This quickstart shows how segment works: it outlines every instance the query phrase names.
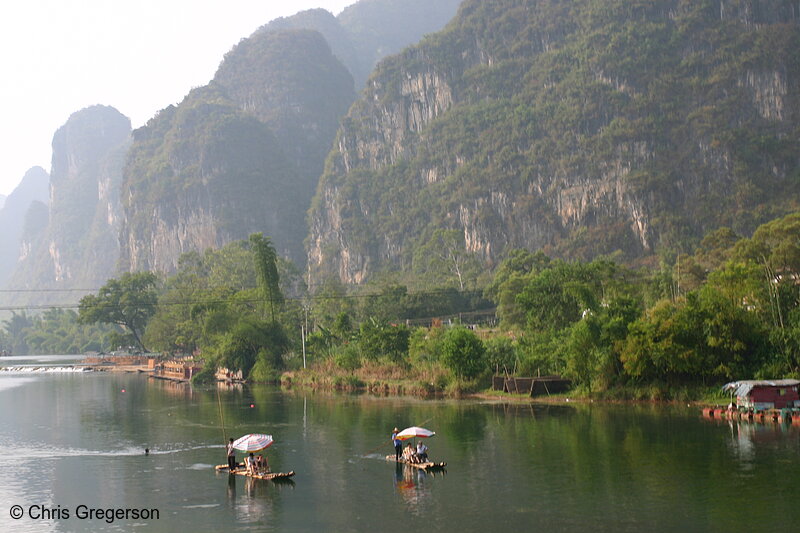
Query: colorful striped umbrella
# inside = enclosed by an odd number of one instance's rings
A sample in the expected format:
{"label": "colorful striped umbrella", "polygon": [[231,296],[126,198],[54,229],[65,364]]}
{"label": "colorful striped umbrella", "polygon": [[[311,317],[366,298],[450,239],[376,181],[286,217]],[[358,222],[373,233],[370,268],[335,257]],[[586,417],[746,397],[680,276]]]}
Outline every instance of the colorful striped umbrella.
{"label": "colorful striped umbrella", "polygon": [[418,437],[422,437],[425,438],[434,436],[436,432],[433,432],[427,429],[415,426],[413,426],[403,430],[397,434],[397,439],[401,440],[405,440]]}
{"label": "colorful striped umbrella", "polygon": [[261,434],[247,434],[234,441],[233,446],[235,449],[246,452],[255,452],[263,450],[273,444],[273,439],[271,435]]}

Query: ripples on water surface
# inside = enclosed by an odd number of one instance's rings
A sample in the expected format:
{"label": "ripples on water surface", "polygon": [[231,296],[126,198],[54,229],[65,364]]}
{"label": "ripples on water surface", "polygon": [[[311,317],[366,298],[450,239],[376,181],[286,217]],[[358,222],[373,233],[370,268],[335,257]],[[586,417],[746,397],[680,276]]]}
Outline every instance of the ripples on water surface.
{"label": "ripples on water surface", "polygon": [[[768,424],[732,424],[703,420],[695,408],[580,405],[536,406],[282,392],[268,386],[217,391],[194,389],[133,374],[96,373],[0,374],[0,531],[141,531],[479,531],[492,530],[618,532],[753,531],[796,530],[793,510],[800,495],[799,427]],[[277,483],[215,473],[213,465],[225,463],[220,403],[227,437],[254,432],[272,433],[276,443],[265,452],[274,470],[298,472],[291,482]],[[70,520],[10,520],[9,507],[14,504],[24,505],[158,508],[161,519],[137,523]],[[448,461],[447,472],[433,475],[386,462],[391,428],[422,424],[438,433],[428,441],[432,459]],[[13,365],[47,363],[27,360]]]}

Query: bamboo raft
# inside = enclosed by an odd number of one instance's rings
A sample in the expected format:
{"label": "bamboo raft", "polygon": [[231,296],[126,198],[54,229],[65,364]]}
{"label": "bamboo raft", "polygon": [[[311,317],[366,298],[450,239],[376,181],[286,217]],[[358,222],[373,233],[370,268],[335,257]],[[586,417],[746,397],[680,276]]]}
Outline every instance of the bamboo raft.
{"label": "bamboo raft", "polygon": [[[292,477],[296,474],[294,471],[286,472],[255,474],[247,472],[246,468],[244,468],[244,464],[241,463],[237,466],[242,467],[228,473],[238,475],[249,477],[256,479],[272,480],[281,479],[287,479]],[[223,465],[217,465],[215,468],[216,471],[228,471],[230,467],[227,464]]]}
{"label": "bamboo raft", "polygon": [[415,463],[407,462],[401,458],[398,462],[395,455],[387,455],[386,458],[387,461],[399,463],[423,470],[442,469],[446,467],[447,463],[445,462],[433,462],[429,461],[421,463]]}

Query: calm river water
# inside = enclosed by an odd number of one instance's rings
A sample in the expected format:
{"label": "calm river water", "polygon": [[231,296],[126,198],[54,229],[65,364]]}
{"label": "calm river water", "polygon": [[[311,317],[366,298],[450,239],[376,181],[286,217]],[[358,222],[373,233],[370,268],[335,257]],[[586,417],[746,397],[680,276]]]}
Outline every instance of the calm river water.
{"label": "calm river water", "polygon": [[[800,498],[800,433],[797,426],[716,423],[702,419],[696,408],[583,404],[515,405],[470,401],[436,401],[284,391],[264,386],[227,390],[200,390],[133,374],[54,372],[33,372],[27,367],[13,371],[0,371],[0,531],[380,531],[447,531],[708,532],[797,530],[797,511]],[[276,442],[266,453],[274,470],[298,472],[291,483],[274,483],[215,473],[213,465],[225,462],[220,404],[228,437],[258,431],[272,434]],[[403,471],[382,458],[392,451],[388,438],[393,426],[424,425],[438,434],[427,441],[432,459],[448,461],[445,475]],[[159,518],[114,520],[84,517],[89,509],[156,509]],[[3,359],[4,366],[37,362]],[[16,521],[10,515],[21,508],[24,516]]]}

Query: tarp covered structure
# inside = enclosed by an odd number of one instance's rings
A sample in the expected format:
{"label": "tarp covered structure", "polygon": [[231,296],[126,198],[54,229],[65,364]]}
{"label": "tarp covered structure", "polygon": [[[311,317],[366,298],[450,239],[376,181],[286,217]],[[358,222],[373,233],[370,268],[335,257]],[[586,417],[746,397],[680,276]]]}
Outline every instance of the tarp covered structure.
{"label": "tarp covered structure", "polygon": [[739,398],[747,397],[754,387],[791,387],[800,385],[800,380],[792,379],[782,379],[780,380],[746,380],[731,382],[724,385],[722,389],[725,392],[730,392],[735,396]]}

